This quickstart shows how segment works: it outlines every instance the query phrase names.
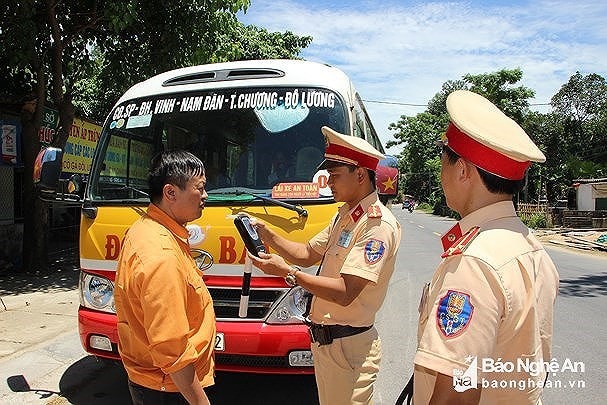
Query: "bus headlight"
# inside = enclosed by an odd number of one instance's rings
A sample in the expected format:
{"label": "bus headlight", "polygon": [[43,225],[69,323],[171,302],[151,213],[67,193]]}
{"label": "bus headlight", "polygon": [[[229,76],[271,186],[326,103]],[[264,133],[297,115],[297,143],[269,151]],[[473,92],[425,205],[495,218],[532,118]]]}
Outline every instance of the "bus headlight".
{"label": "bus headlight", "polygon": [[294,287],[288,292],[269,315],[266,321],[269,324],[295,324],[303,322],[303,313],[305,312],[308,294],[302,287]]}
{"label": "bus headlight", "polygon": [[114,288],[113,284],[109,279],[99,276],[82,272],[80,278],[80,297],[81,305],[85,307],[110,313],[115,313],[114,296],[113,292]]}

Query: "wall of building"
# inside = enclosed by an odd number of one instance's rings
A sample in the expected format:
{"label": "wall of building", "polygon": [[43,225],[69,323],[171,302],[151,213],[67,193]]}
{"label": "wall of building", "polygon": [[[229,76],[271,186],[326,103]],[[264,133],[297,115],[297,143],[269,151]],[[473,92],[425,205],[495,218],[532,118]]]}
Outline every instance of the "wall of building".
{"label": "wall of building", "polygon": [[607,198],[605,195],[605,188],[607,187],[607,183],[601,182],[595,182],[591,183],[581,183],[577,188],[577,209],[581,211],[588,211],[603,210],[607,209]]}
{"label": "wall of building", "polygon": [[592,193],[592,183],[586,183],[584,184],[580,184],[577,189],[577,209],[581,211],[594,211],[595,207],[594,199]]}

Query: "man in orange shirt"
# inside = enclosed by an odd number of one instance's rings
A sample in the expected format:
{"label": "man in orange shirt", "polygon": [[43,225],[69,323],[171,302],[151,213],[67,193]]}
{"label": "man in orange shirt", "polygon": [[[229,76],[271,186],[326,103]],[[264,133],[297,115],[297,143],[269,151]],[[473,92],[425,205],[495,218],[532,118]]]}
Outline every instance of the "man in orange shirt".
{"label": "man in orange shirt", "polygon": [[153,159],[149,175],[150,203],[146,213],[130,227],[124,239],[116,275],[115,290],[115,302],[118,319],[119,349],[129,380],[129,389],[134,404],[210,404],[203,388],[214,383],[213,347],[216,331],[212,298],[202,279],[202,274],[191,257],[186,223],[201,217],[207,195],[205,190],[206,178],[203,163],[188,151],[162,152]]}

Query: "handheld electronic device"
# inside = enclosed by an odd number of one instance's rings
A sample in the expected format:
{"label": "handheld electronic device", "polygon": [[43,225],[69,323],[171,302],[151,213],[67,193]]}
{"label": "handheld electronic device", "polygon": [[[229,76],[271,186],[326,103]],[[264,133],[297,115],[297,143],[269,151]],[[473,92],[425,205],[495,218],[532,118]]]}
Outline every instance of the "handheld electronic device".
{"label": "handheld electronic device", "polygon": [[260,256],[257,253],[262,252],[266,253],[266,250],[257,232],[251,223],[249,218],[245,215],[238,215],[234,220],[235,226],[244,242],[247,249],[251,253],[256,256]]}

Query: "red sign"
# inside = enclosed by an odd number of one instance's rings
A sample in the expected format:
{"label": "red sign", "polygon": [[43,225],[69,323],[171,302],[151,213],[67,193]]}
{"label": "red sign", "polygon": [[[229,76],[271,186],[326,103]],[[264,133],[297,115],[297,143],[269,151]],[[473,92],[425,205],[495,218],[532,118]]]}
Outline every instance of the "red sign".
{"label": "red sign", "polygon": [[312,198],[319,198],[319,187],[318,183],[308,182],[304,183],[280,183],[276,185],[272,188],[272,198],[279,198],[288,199],[295,198],[299,199]]}

